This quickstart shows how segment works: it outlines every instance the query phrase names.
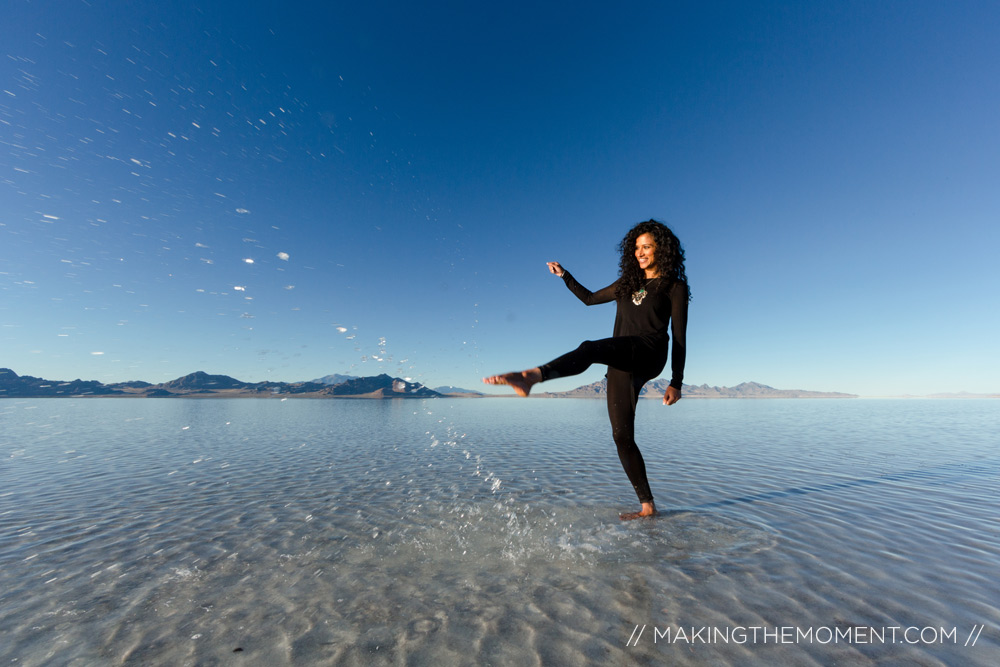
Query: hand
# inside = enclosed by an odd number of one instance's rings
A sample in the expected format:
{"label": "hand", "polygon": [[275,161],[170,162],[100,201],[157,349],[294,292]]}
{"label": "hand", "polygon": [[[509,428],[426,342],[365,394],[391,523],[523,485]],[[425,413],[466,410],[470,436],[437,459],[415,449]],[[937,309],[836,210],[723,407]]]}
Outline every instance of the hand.
{"label": "hand", "polygon": [[668,406],[674,404],[680,400],[682,396],[681,390],[672,386],[668,386],[664,393],[663,404]]}
{"label": "hand", "polygon": [[565,272],[565,271],[558,262],[547,262],[547,266],[551,273],[561,278]]}

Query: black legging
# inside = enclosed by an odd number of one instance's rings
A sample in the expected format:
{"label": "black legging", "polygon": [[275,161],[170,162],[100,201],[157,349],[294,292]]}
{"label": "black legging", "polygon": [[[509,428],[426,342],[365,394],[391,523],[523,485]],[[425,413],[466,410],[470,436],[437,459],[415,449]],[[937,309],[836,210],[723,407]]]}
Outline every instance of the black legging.
{"label": "black legging", "polygon": [[634,439],[635,412],[640,391],[645,384],[663,370],[666,360],[649,348],[641,338],[625,336],[584,342],[576,349],[540,367],[543,381],[556,378],[580,374],[594,363],[607,364],[607,404],[612,433],[622,465],[641,503],[654,502],[648,482],[643,458]]}

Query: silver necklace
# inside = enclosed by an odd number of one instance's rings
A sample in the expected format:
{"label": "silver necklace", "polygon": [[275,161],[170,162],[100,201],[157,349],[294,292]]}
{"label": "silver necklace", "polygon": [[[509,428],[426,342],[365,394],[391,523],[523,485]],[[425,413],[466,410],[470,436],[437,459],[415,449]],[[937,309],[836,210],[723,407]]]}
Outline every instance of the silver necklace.
{"label": "silver necklace", "polygon": [[[636,306],[640,305],[646,296],[647,292],[645,285],[637,291],[632,293],[632,301]],[[650,280],[646,285],[651,285],[655,280],[659,279],[659,276],[657,276]]]}

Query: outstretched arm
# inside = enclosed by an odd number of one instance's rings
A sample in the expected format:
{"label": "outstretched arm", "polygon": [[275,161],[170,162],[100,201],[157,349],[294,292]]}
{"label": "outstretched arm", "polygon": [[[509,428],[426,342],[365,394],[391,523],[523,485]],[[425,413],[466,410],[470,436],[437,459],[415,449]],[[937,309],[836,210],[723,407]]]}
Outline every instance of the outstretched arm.
{"label": "outstretched arm", "polygon": [[596,292],[592,292],[578,283],[569,272],[564,269],[558,262],[548,262],[547,265],[551,273],[563,279],[567,287],[586,305],[594,305],[611,302],[615,300],[615,283]]}

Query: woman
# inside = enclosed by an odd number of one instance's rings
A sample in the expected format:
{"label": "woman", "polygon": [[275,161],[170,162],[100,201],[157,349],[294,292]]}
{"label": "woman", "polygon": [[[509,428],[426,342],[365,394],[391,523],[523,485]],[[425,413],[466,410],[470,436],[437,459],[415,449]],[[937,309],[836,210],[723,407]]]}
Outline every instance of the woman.
{"label": "woman", "polygon": [[674,337],[671,353],[672,378],[662,400],[666,406],[680,401],[686,353],[686,326],[690,293],[684,268],[684,253],[679,241],[669,228],[653,219],[633,226],[620,244],[620,273],[616,282],[596,292],[591,292],[581,285],[557,262],[548,262],[550,272],[562,278],[569,289],[587,306],[616,301],[617,309],[612,338],[584,342],[576,349],[540,367],[483,378],[486,384],[509,384],[519,396],[527,397],[534,383],[581,373],[594,363],[607,365],[607,399],[609,416],[620,459],[641,503],[641,511],[620,514],[623,520],[653,516],[656,510],[648,482],[643,459],[634,439],[635,409],[642,386],[662,372],[666,364],[670,334]]}

